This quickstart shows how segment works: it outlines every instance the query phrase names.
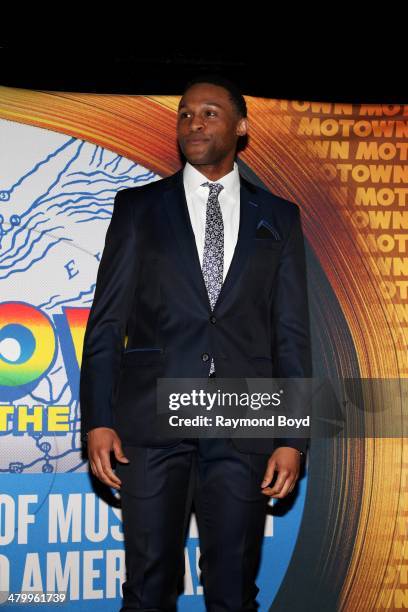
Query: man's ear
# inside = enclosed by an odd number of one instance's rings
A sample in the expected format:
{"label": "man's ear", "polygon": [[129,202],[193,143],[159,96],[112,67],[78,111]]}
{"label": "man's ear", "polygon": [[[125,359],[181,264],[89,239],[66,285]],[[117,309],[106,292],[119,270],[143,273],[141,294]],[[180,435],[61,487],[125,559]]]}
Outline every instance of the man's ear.
{"label": "man's ear", "polygon": [[249,123],[247,118],[243,117],[242,117],[237,124],[236,133],[239,136],[244,136],[247,134],[249,127]]}

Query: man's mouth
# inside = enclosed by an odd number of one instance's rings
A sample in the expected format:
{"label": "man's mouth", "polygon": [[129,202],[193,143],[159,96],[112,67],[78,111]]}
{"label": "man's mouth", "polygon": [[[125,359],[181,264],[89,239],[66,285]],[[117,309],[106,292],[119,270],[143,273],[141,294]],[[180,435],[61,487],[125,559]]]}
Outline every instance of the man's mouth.
{"label": "man's mouth", "polygon": [[187,139],[187,143],[190,144],[200,144],[208,141],[208,139],[200,138],[189,138],[191,139]]}

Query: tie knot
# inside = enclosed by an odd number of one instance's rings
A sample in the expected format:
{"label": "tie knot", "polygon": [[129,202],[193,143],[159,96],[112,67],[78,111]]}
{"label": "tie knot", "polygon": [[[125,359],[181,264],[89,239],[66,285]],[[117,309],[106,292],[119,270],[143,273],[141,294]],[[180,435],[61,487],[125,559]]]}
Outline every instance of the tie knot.
{"label": "tie knot", "polygon": [[218,183],[214,183],[206,182],[201,185],[203,186],[208,186],[210,191],[210,196],[214,195],[214,194],[218,196],[218,195],[221,191],[224,188],[222,184]]}

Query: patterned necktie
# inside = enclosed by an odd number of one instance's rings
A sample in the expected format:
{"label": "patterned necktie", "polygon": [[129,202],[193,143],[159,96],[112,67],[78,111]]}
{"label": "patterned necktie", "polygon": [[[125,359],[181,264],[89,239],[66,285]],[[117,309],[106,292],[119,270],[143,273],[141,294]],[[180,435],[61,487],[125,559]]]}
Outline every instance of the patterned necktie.
{"label": "patterned necktie", "polygon": [[[224,248],[224,229],[221,208],[218,200],[218,196],[224,186],[219,183],[212,183],[206,182],[201,185],[209,187],[209,195],[207,203],[206,214],[205,236],[202,269],[204,279],[212,310],[214,307],[222,286],[223,280]],[[214,361],[212,358],[209,375],[215,371]]]}

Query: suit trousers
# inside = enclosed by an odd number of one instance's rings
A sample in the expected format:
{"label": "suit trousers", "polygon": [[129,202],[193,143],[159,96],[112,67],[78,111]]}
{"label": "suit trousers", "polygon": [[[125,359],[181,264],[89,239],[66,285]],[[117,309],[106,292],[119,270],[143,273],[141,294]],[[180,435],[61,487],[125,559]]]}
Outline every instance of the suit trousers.
{"label": "suit trousers", "polygon": [[174,445],[161,448],[125,446],[123,451],[131,463],[117,463],[116,472],[122,482],[121,497],[125,543],[126,579],[122,586],[123,594],[122,612],[133,610],[173,612],[177,610],[177,597],[183,591],[184,553],[191,508],[194,507],[198,527],[200,546],[199,566],[206,608],[210,612],[247,612],[257,610],[256,594],[260,591],[255,582],[260,562],[266,515],[269,498],[261,493],[261,485],[269,455],[242,453],[236,449],[229,438],[195,438],[182,440]]}

